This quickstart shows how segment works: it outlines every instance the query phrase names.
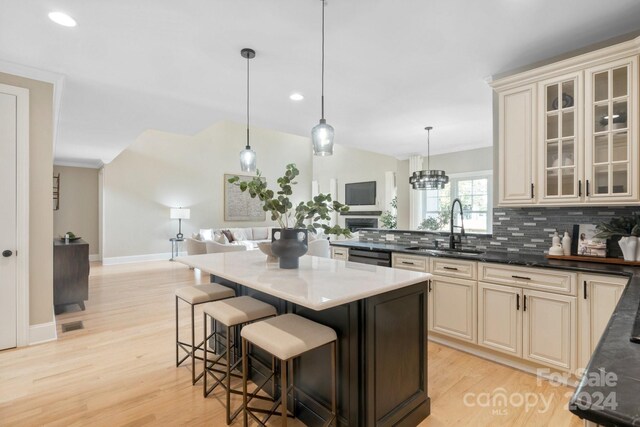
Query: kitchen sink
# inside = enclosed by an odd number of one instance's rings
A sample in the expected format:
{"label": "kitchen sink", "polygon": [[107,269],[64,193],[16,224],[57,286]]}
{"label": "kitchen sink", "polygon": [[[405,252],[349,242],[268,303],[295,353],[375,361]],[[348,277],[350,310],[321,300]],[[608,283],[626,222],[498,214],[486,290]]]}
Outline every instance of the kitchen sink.
{"label": "kitchen sink", "polygon": [[446,254],[455,254],[476,255],[480,255],[484,253],[484,251],[473,249],[459,249],[441,248],[421,246],[414,246],[405,248],[405,250],[421,252],[437,253]]}

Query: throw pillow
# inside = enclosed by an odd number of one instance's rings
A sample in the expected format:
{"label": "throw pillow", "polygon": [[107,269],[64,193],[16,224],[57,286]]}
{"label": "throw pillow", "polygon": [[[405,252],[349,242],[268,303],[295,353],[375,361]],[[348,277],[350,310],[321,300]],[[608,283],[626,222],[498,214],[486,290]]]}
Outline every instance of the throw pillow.
{"label": "throw pillow", "polygon": [[231,243],[235,241],[234,237],[230,230],[221,230],[221,231],[228,240],[230,244]]}
{"label": "throw pillow", "polygon": [[225,235],[219,230],[216,230],[214,233],[214,241],[221,244],[228,244],[229,242]]}
{"label": "throw pillow", "polygon": [[232,230],[229,230],[233,236],[233,240],[236,241],[244,241],[248,240],[247,236],[244,230],[242,229],[236,229]]}
{"label": "throw pillow", "polygon": [[199,233],[201,237],[202,240],[209,241],[214,240],[214,236],[213,229],[200,229]]}

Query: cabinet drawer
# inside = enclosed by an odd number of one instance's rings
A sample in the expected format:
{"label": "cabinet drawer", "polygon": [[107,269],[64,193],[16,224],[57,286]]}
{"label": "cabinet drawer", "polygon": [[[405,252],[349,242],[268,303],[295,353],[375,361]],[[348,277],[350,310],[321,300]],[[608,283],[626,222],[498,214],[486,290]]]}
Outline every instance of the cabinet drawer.
{"label": "cabinet drawer", "polygon": [[473,280],[477,280],[477,266],[476,262],[472,261],[442,258],[431,258],[430,265],[430,273],[445,276],[454,277]]}
{"label": "cabinet drawer", "polygon": [[332,258],[334,259],[347,261],[349,257],[349,249],[347,248],[336,247],[332,247]]}
{"label": "cabinet drawer", "polygon": [[479,263],[479,280],[492,283],[510,285],[515,285],[524,288],[534,289],[571,295],[576,295],[576,273],[573,273],[559,270],[525,267],[505,266],[497,264],[483,263]]}
{"label": "cabinet drawer", "polygon": [[392,253],[392,267],[401,269],[424,272],[428,272],[428,257],[407,255],[400,253]]}

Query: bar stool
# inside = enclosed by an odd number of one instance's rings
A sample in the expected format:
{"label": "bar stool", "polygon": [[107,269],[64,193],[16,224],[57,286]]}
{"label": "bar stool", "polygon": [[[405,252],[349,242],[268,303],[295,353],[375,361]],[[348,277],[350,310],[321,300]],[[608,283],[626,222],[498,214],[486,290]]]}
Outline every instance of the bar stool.
{"label": "bar stool", "polygon": [[[195,354],[196,350],[202,350],[203,345],[209,337],[205,337],[205,340],[197,345],[195,343],[194,307],[197,305],[227,298],[235,297],[235,291],[219,284],[210,283],[208,284],[197,285],[180,288],[175,291],[176,353],[176,367],[179,367],[186,359],[190,357],[192,362],[192,384],[194,384],[203,376],[204,371],[196,377],[195,372],[195,359],[203,360]],[[179,321],[178,312],[179,308],[178,301],[181,300],[189,304],[191,308],[191,343],[181,342],[179,339]],[[187,354],[181,359],[179,359],[179,350],[181,349]],[[214,332],[211,336],[215,336],[215,329]]]}
{"label": "bar stool", "polygon": [[[231,379],[232,373],[242,361],[237,356],[232,359],[231,350],[235,346],[238,326],[276,316],[277,312],[273,306],[248,296],[242,296],[221,301],[209,302],[203,306],[204,318],[204,336],[206,341],[207,333],[208,317],[226,327],[226,333],[225,350],[220,353],[216,353],[216,357],[209,367],[207,344],[204,345],[204,362],[205,368],[203,390],[204,397],[206,397],[219,385],[226,389],[226,420],[228,426],[235,419],[243,407],[238,408],[232,415],[230,397],[232,393],[242,395],[242,391],[231,389]],[[208,389],[207,382],[209,374],[215,380],[213,385]],[[232,328],[236,331],[233,344],[230,337]],[[216,365],[223,365],[226,369],[222,371],[216,369]],[[226,363],[219,363],[224,356]],[[215,372],[223,374],[220,378]]]}
{"label": "bar stool", "polygon": [[[242,328],[243,393],[244,425],[248,426],[248,415],[263,427],[272,415],[280,415],[282,419],[282,425],[287,426],[287,394],[291,389],[295,407],[295,387],[293,379],[292,363],[293,359],[311,350],[330,344],[331,348],[331,379],[332,385],[331,408],[331,418],[326,421],[326,425],[337,424],[337,397],[336,358],[337,336],[334,330],[330,328],[294,314],[286,314],[251,324]],[[249,343],[266,351],[280,360],[281,391],[279,399],[275,401],[272,409],[262,421],[253,412],[258,408],[252,408],[248,406],[247,382],[248,378],[248,366],[247,347]],[[288,367],[292,370],[291,387],[287,383],[287,374]],[[275,412],[279,403],[281,412]]]}

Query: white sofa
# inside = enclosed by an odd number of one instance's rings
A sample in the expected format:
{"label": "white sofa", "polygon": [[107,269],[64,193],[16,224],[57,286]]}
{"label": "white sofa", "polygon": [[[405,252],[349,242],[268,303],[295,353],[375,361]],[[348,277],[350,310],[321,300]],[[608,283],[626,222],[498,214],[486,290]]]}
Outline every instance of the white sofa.
{"label": "white sofa", "polygon": [[[271,231],[272,227],[248,227],[244,228],[201,229],[198,233],[194,233],[191,237],[186,237],[186,247],[188,255],[193,255],[209,253],[224,252],[247,250],[252,250],[256,249],[259,242],[271,241]],[[231,233],[234,241],[230,241],[222,232],[223,230]]]}

